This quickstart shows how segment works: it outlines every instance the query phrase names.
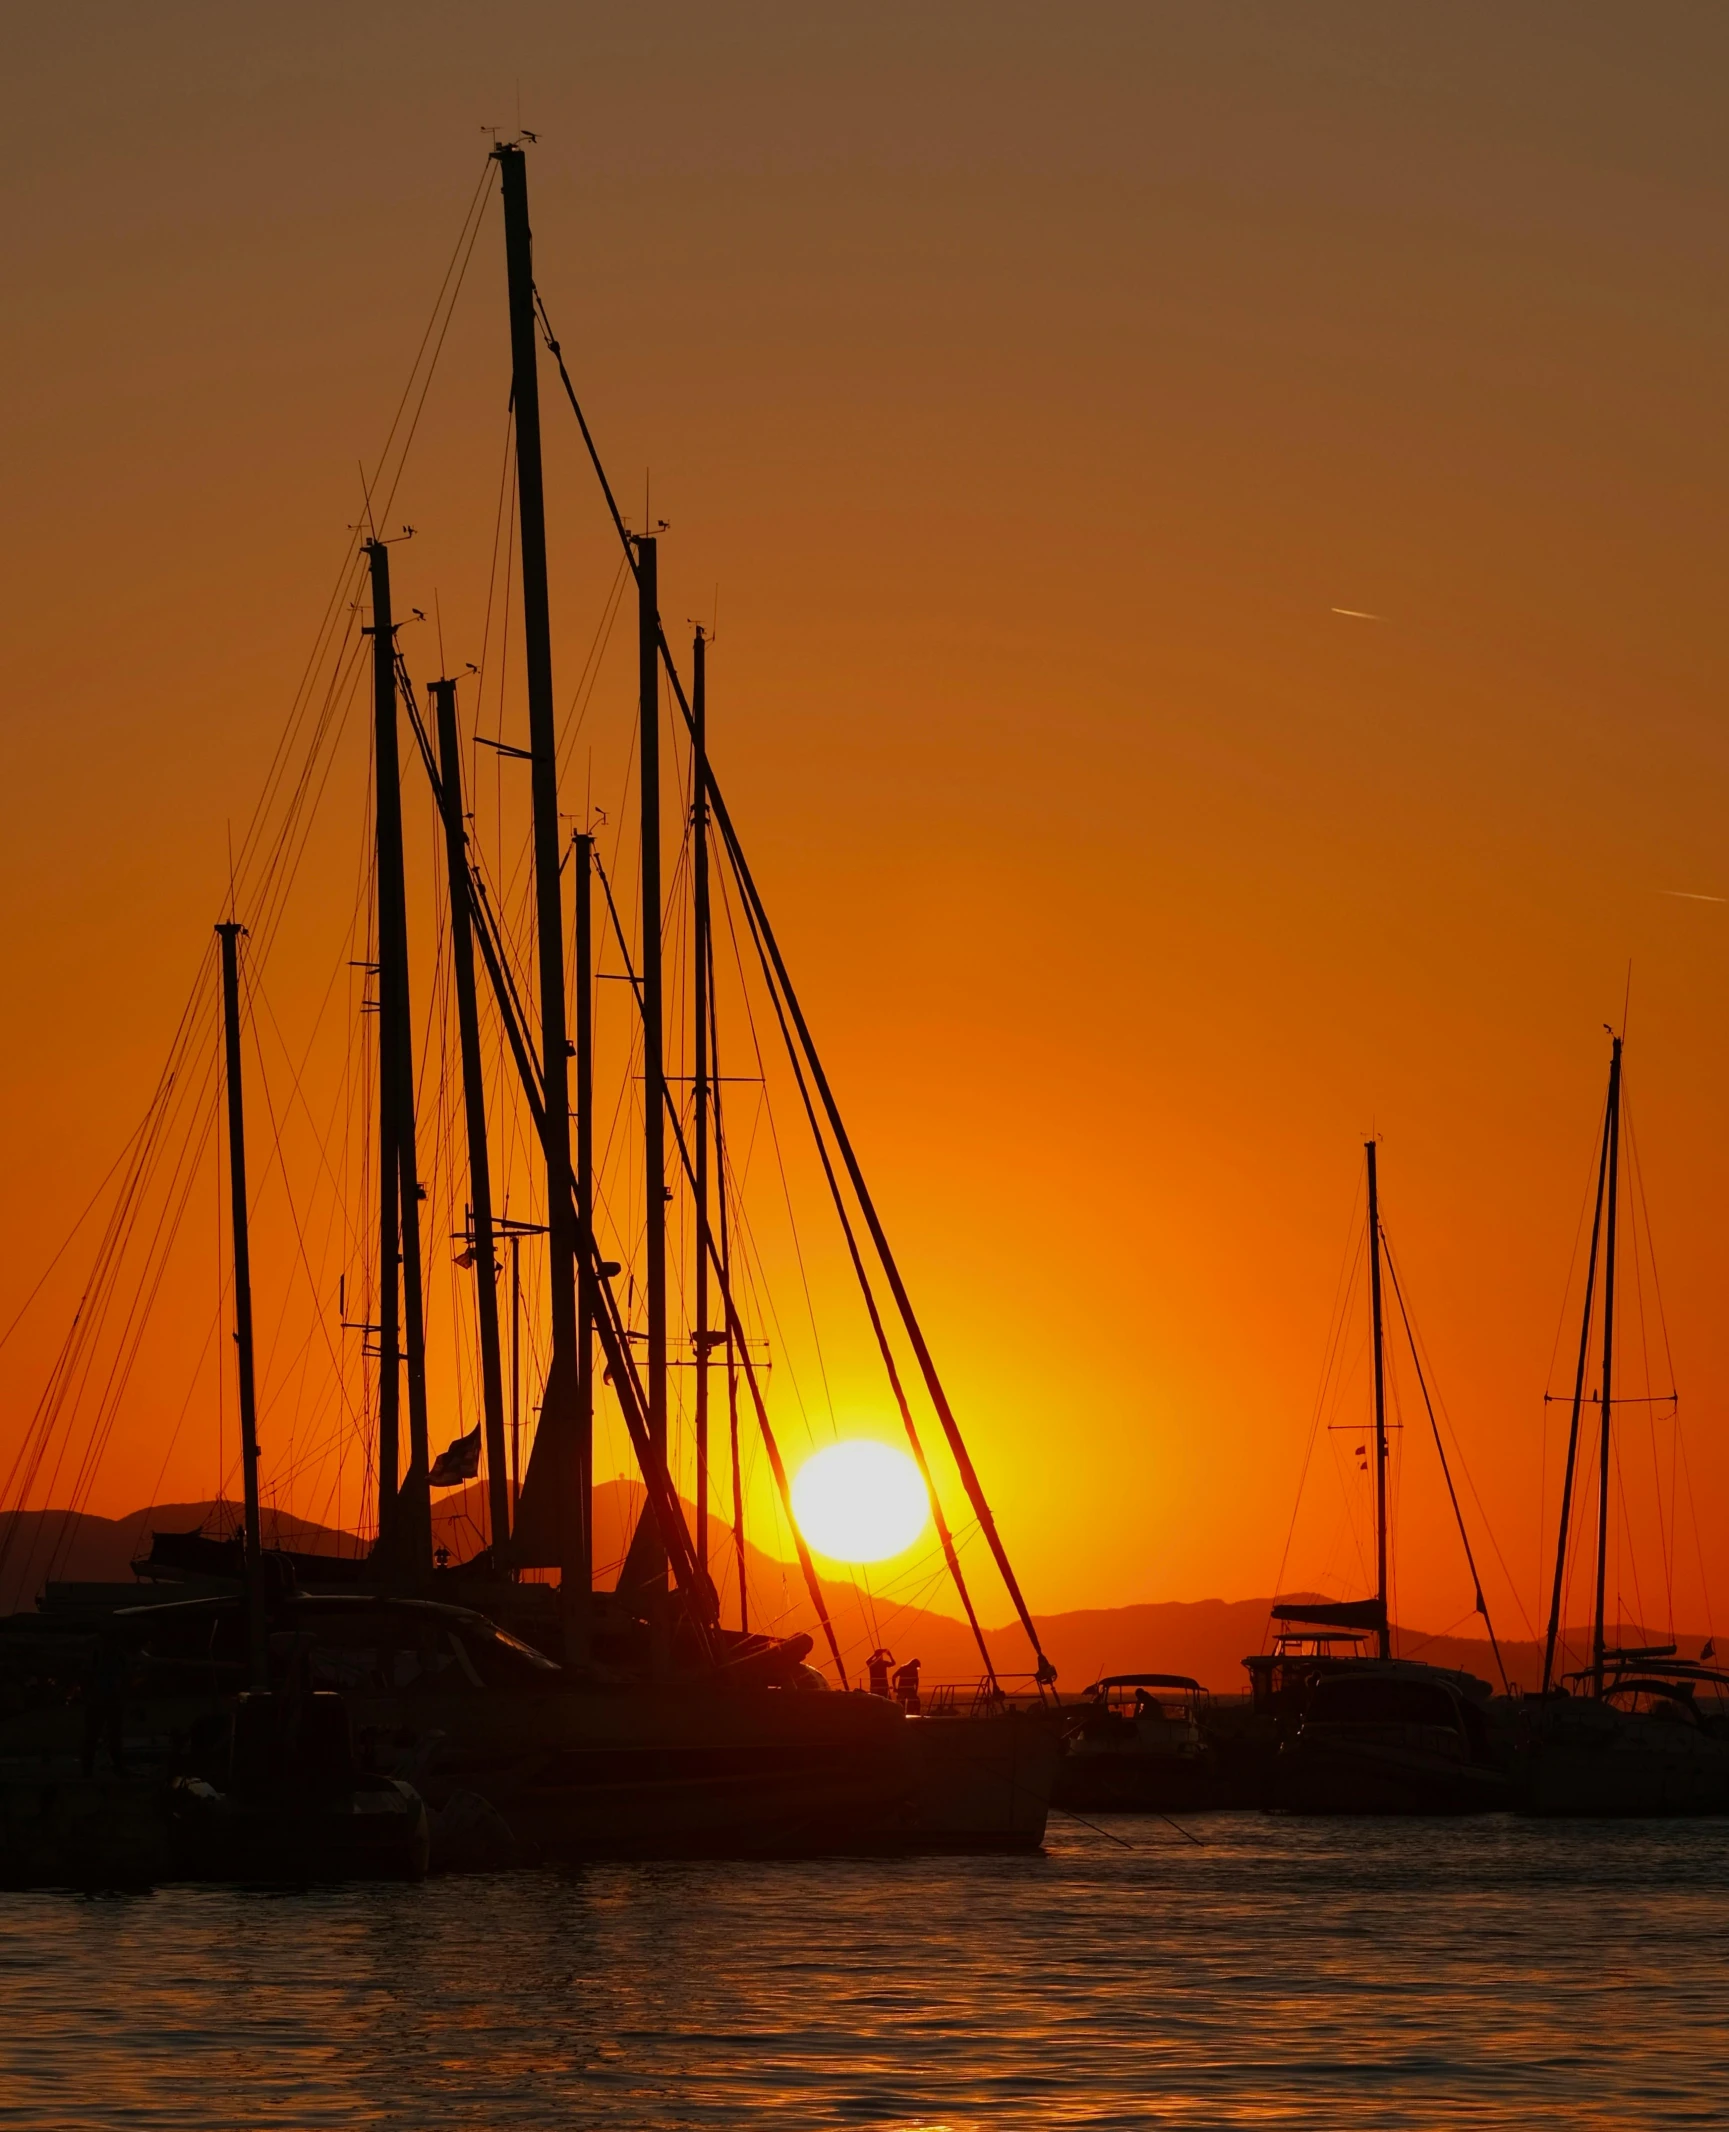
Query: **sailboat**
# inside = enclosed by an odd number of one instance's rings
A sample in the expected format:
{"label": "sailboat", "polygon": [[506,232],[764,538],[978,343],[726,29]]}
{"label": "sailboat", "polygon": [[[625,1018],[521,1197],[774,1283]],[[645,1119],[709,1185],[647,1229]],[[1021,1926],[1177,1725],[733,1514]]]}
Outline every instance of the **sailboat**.
{"label": "sailboat", "polygon": [[[1520,1809],[1541,1816],[1672,1816],[1729,1812],[1729,1741],[1717,1712],[1703,1709],[1706,1699],[1721,1709],[1729,1674],[1680,1659],[1675,1644],[1620,1648],[1609,1643],[1606,1614],[1615,1395],[1616,1282],[1623,1109],[1623,1036],[1613,1035],[1566,1459],[1541,1691],[1525,1705],[1517,1765]],[[1561,1672],[1561,1623],[1598,1279],[1601,1287],[1601,1336],[1592,1637],[1589,1664],[1570,1672]]]}
{"label": "sailboat", "polygon": [[[520,953],[472,845],[464,803],[456,679],[434,679],[424,718],[400,648],[388,542],[371,526],[363,545],[373,701],[377,1315],[363,1328],[377,1360],[376,1540],[363,1558],[265,1549],[250,1335],[238,1339],[245,1506],[239,1535],[158,1534],[144,1569],[185,1596],[112,1614],[155,1705],[143,1730],[156,1742],[194,1738],[207,1711],[243,1686],[269,1696],[292,1661],[314,1690],[343,1695],[362,1753],[381,1774],[413,1783],[440,1817],[474,1800],[503,1827],[512,1855],[1037,1844],[1055,1765],[1054,1677],[883,1225],[718,780],[706,737],[706,632],[694,631],[688,690],[661,619],[657,533],[625,526],[534,279],[524,146],[502,141],[492,151],[504,211],[520,605],[529,747],[532,829],[533,947]],[[918,1710],[853,1687],[822,1585],[790,1507],[789,1482],[742,1309],[729,1237],[709,881],[723,862],[782,1037],[894,1403],[928,1487],[945,1566],[981,1653],[978,1691]],[[561,828],[540,397],[543,342],[569,402],[636,591],[641,908],[635,955],[590,831]],[[482,1413],[435,1467],[430,1436],[400,738],[404,719],[444,838],[449,956],[458,1030]],[[543,1176],[550,1357],[528,1469],[510,1484],[497,1285],[508,1224],[494,1202],[482,1053],[483,998],[531,1125]],[[604,926],[636,1017],[641,1093],[640,1329],[597,1230],[593,1002]],[[662,832],[663,697],[669,692],[690,753],[694,1098],[688,1122],[669,1085]],[[834,1680],[823,1679],[811,1634],[768,1635],[745,1620],[740,1412],[765,1452]],[[896,1355],[910,1354],[978,1531],[1033,1648],[1029,1686],[1012,1696],[986,1643]],[[683,1190],[694,1236],[695,1519],[687,1522],[670,1455],[670,1203]],[[643,1490],[642,1512],[613,1589],[597,1586],[592,1525],[595,1407],[605,1392],[624,1427]],[[725,1387],[741,1619],[726,1625],[708,1552],[712,1379]],[[490,1539],[467,1562],[440,1561],[433,1542],[432,1487],[472,1472],[484,1455]],[[235,1305],[249,1296],[245,1193],[234,1209]],[[235,1175],[245,1161],[237,1101],[230,1107]]]}
{"label": "sailboat", "polygon": [[[1303,1601],[1274,1604],[1274,1649],[1244,1659],[1252,1683],[1252,1720],[1264,1751],[1265,1801],[1299,1813],[1426,1814],[1482,1812],[1509,1804],[1508,1750],[1488,1712],[1492,1687],[1471,1674],[1393,1655],[1389,1602],[1388,1439],[1383,1279],[1386,1250],[1380,1212],[1377,1141],[1366,1142],[1369,1303],[1372,1352],[1375,1594],[1342,1602]],[[1458,1519],[1480,1611],[1488,1616],[1461,1514]],[[1459,1509],[1438,1428],[1435,1436],[1456,1514]]]}

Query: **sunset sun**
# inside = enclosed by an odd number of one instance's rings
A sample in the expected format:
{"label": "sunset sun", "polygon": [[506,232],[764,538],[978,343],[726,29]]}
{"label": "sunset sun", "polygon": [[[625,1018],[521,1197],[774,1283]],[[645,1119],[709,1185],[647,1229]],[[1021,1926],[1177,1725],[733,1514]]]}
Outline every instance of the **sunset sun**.
{"label": "sunset sun", "polygon": [[869,1563],[886,1560],[907,1550],[924,1530],[930,1512],[925,1483],[909,1455],[875,1440],[859,1439],[839,1442],[813,1455],[798,1472],[792,1484],[793,1509],[800,1530],[814,1550],[838,1562]]}

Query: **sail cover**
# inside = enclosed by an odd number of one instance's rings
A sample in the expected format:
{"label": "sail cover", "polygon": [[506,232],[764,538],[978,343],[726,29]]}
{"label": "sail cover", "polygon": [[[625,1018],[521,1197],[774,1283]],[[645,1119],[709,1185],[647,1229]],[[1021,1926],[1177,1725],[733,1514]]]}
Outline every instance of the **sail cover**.
{"label": "sail cover", "polygon": [[1275,1604],[1271,1610],[1273,1620],[1317,1627],[1378,1631],[1385,1626],[1384,1610],[1378,1597],[1352,1602],[1295,1602]]}
{"label": "sail cover", "polygon": [[554,1355],[545,1385],[538,1427],[530,1454],[512,1527],[509,1560],[519,1567],[559,1567],[564,1558],[564,1528],[568,1475],[575,1462],[576,1417],[567,1368],[562,1357]]}

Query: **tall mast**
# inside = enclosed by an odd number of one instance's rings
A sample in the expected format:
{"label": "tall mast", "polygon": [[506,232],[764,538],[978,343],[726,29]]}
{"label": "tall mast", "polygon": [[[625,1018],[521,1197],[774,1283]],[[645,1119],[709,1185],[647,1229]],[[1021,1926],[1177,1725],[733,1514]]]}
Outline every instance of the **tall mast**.
{"label": "tall mast", "polygon": [[388,560],[380,544],[368,547],[373,608],[375,727],[375,856],[378,1097],[377,1123],[378,1331],[377,1555],[387,1568],[394,1562],[398,1534],[401,1378],[399,1213],[400,1195],[395,1117],[397,1016],[386,971],[391,959],[386,951],[389,924],[384,884],[390,873],[400,874],[400,837],[394,853],[390,845],[386,784],[397,786],[396,688],[393,661],[379,649],[391,645]]}
{"label": "tall mast", "polygon": [[[380,1535],[382,1555],[392,1568],[424,1576],[431,1570],[430,1496],[417,1172],[398,733],[396,661],[387,546],[376,538],[367,543],[373,613],[380,1098]],[[400,1491],[397,1484],[400,1374],[406,1362],[409,1413],[409,1469]]]}
{"label": "tall mast", "polygon": [[[666,1280],[666,1215],[661,918],[661,845],[659,743],[659,630],[657,541],[645,534],[635,542],[639,599],[639,673],[641,820],[642,1013],[644,1048],[645,1282],[647,1314],[647,1422],[651,1455],[666,1469],[668,1449]],[[666,1555],[658,1540],[645,1553],[646,1582],[657,1593],[665,1593]]]}
{"label": "tall mast", "polygon": [[1387,1478],[1388,1454],[1385,1408],[1381,1243],[1378,1202],[1377,1145],[1373,1138],[1366,1143],[1374,1388],[1376,1499],[1376,1547],[1379,1656],[1384,1659],[1391,1657],[1388,1579]]}
{"label": "tall mast", "polygon": [[435,701],[451,916],[451,940],[466,1118],[472,1226],[468,1241],[476,1277],[490,1534],[497,1558],[502,1559],[510,1530],[511,1506],[506,1447],[497,1284],[500,1268],[496,1255],[472,930],[473,920],[456,705],[456,681],[442,678],[430,686]]}
{"label": "tall mast", "polygon": [[1551,1688],[1559,1632],[1578,1448],[1608,1169],[1611,1111],[1618,1107],[1618,1044],[1612,1056],[1609,1101],[1605,1111],[1589,1257],[1560,1508],[1552,1599],[1546,1635],[1541,1693],[1546,1696]]}
{"label": "tall mast", "polygon": [[705,1245],[710,1197],[709,1184],[708,986],[710,921],[707,834],[706,753],[706,635],[700,625],[694,631],[692,700],[693,722],[693,1084],[697,1245],[695,1280],[695,1450],[696,1470],[695,1539],[698,1563],[706,1570],[709,1490],[709,1398],[708,1257]]}
{"label": "tall mast", "polygon": [[[574,1437],[578,1348],[576,1283],[577,1219],[570,1188],[571,1158],[569,1063],[564,982],[555,710],[552,672],[532,252],[523,150],[513,144],[497,147],[505,225],[516,449],[524,645],[530,740],[541,1038],[552,1350],[541,1423],[563,1433],[567,1448]],[[577,1489],[576,1459],[567,1452],[557,1467],[562,1479],[559,1525],[567,1649],[586,1637],[589,1590],[581,1568],[588,1555],[589,1505]]]}
{"label": "tall mast", "polygon": [[581,1523],[581,1581],[585,1590],[592,1586],[593,1357],[596,1308],[593,1221],[594,1195],[593,1120],[593,945],[592,926],[593,838],[582,831],[573,837],[573,870],[575,878],[576,1102],[577,1337],[578,1341],[576,1483],[584,1514]]}
{"label": "tall mast", "polygon": [[1607,1217],[1604,1244],[1603,1350],[1600,1395],[1601,1419],[1596,1576],[1593,1633],[1593,1693],[1600,1698],[1604,1692],[1606,1571],[1611,1477],[1611,1439],[1614,1308],[1621,1089],[1622,1037],[1612,1039],[1607,1135]]}
{"label": "tall mast", "polygon": [[259,1491],[247,1184],[246,1180],[237,942],[246,929],[231,920],[216,926],[221,940],[235,1301],[235,1336],[238,1368],[244,1504],[244,1555],[247,1595],[249,1671],[253,1689],[268,1689],[268,1647],[265,1615]]}
{"label": "tall mast", "polygon": [[513,1530],[521,1492],[520,1334],[521,1324],[520,1233],[514,1229],[510,1234],[512,1299],[511,1338],[511,1520]]}
{"label": "tall mast", "polygon": [[[521,1394],[522,1390],[521,1344],[522,1314],[521,1244],[526,1237],[546,1235],[545,1226],[514,1219],[507,1213],[493,1217],[492,1229],[496,1244],[509,1244],[510,1258],[509,1438],[510,1442],[510,1483],[509,1488],[511,1548],[506,1550],[514,1566],[518,1566],[515,1549],[519,1536],[520,1507],[523,1487]],[[519,1060],[526,1057],[526,1050],[513,1041]],[[480,935],[484,947],[485,934]]]}
{"label": "tall mast", "polygon": [[[793,1024],[868,1229],[973,1510],[1038,1662],[1035,1676],[1041,1693],[1056,1677],[1056,1669],[1043,1651],[1039,1636],[905,1286],[824,1069],[745,854],[711,769],[708,776],[708,797],[740,886],[771,984],[777,985]],[[617,534],[634,569],[638,567],[635,547],[549,325],[548,337],[566,393]],[[661,635],[660,647],[674,695],[689,724],[691,712],[668,645]]]}
{"label": "tall mast", "polygon": [[[731,1294],[730,1233],[726,1185],[726,1167],[711,926],[707,944],[708,1052],[712,1084],[718,1251],[723,1292]],[[738,1360],[731,1312],[726,1314],[725,1343],[729,1446],[733,1515],[732,1532],[738,1582],[740,1632],[749,1632],[744,1500],[739,1437]]]}

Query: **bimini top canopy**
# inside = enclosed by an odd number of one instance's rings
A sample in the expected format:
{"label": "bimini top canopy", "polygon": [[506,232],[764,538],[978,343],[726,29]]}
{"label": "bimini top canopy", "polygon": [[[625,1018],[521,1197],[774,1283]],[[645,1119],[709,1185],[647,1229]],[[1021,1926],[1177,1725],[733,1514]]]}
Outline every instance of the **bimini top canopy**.
{"label": "bimini top canopy", "polygon": [[1272,1620],[1351,1630],[1378,1631],[1386,1625],[1383,1607],[1378,1597],[1352,1602],[1295,1602],[1275,1604],[1271,1610]]}
{"label": "bimini top canopy", "polygon": [[1197,1693],[1204,1693],[1200,1683],[1191,1677],[1150,1673],[1105,1677],[1084,1692],[1090,1696],[1102,1695],[1114,1689],[1135,1688],[1153,1688],[1176,1689]]}

